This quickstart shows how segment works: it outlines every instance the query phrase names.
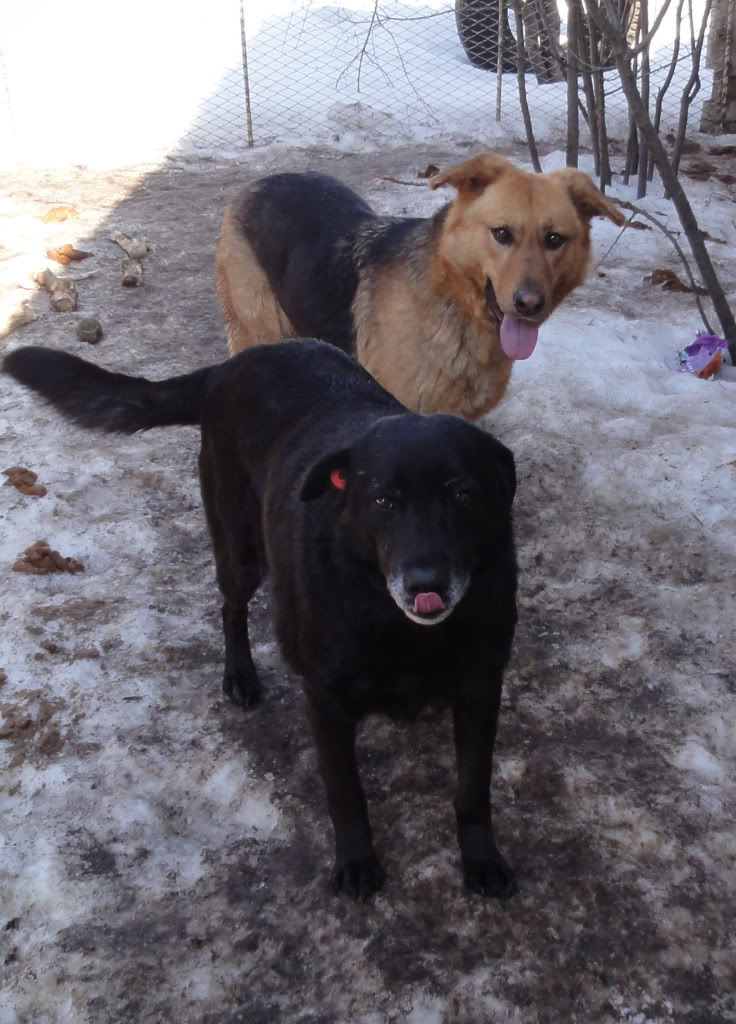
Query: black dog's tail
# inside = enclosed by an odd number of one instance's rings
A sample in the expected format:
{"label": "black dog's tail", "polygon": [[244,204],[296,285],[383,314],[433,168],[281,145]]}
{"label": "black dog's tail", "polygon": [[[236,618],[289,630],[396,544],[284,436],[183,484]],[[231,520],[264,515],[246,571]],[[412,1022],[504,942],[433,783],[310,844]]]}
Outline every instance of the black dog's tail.
{"label": "black dog's tail", "polygon": [[211,368],[206,368],[181,376],[155,382],[143,378],[107,371],[73,355],[41,347],[31,346],[21,348],[6,356],[3,362],[3,369],[21,383],[39,394],[67,418],[81,426],[110,432],[131,433],[159,426],[199,424],[204,382]]}

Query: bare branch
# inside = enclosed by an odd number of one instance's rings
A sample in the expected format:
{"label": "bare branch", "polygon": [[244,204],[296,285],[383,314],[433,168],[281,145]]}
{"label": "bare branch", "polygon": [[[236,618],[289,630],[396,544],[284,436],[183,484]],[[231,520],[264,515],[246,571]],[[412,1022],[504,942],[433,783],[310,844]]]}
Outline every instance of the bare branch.
{"label": "bare branch", "polygon": [[691,36],[691,73],[681,96],[679,118],[675,144],[672,156],[672,163],[675,174],[679,173],[679,166],[687,125],[690,106],[700,88],[700,81],[699,74],[703,42],[713,0],[706,0],[697,40],[695,35],[692,0],[688,0],[688,13]]}
{"label": "bare branch", "polygon": [[495,118],[499,123],[501,119],[502,87],[503,78],[504,36],[504,28],[505,0],[497,0],[498,15],[497,30],[497,56],[496,79],[496,107]]}
{"label": "bare branch", "polygon": [[375,177],[380,180],[398,184],[404,186],[409,186],[426,187],[426,182],[420,181],[403,180],[387,175],[375,173]]}
{"label": "bare branch", "polygon": [[[655,130],[659,133],[664,98],[673,79],[678,61],[681,42],[681,33],[682,11],[685,0],[679,0],[676,15],[676,26],[672,57],[666,77],[658,91],[655,103],[655,112],[653,122]],[[650,182],[653,177],[654,161],[650,162],[648,175]]]}
{"label": "bare branch", "polygon": [[375,45],[373,57],[368,52],[368,45],[373,42],[373,33],[376,28],[382,28],[391,40],[405,79],[417,99],[434,122],[439,125],[439,120],[430,106],[416,87],[405,64],[399,43],[388,24],[393,21],[427,20],[435,15],[430,14],[417,18],[398,18],[387,16],[380,9],[380,0],[374,0],[374,6],[369,20],[348,16],[346,20],[351,24],[358,26],[367,25],[365,34],[361,48],[348,62],[339,73],[337,80],[338,85],[346,77],[348,72],[356,62],[358,63],[357,90],[360,91],[360,82],[363,59],[371,62],[378,70],[389,88],[393,90],[393,84],[391,79],[375,56]]}
{"label": "bare branch", "polygon": [[701,318],[706,329],[710,334],[714,334],[704,310],[697,290],[699,286],[695,280],[688,260],[673,232],[660,220],[641,207],[627,201],[611,197],[611,201],[622,208],[632,211],[632,216],[622,230],[621,234],[635,214],[642,216],[654,224],[668,239],[673,246],[681,260],[692,289]]}
{"label": "bare branch", "polygon": [[614,0],[604,0],[605,12],[598,5],[597,0],[590,0],[590,4],[585,1],[590,14],[599,25],[601,33],[612,40],[621,51],[622,55],[631,60],[635,54],[630,53],[624,28],[622,27],[620,15]]}
{"label": "bare branch", "polygon": [[655,36],[671,4],[671,0],[665,0],[665,1],[652,26],[651,30],[645,32],[637,46],[632,50],[632,56],[646,50]]}
{"label": "bare branch", "polygon": [[601,32],[623,47],[623,53],[630,60],[649,47],[670,7],[671,0],[665,0],[650,30],[645,33],[635,47],[629,48],[626,39],[626,31],[621,21],[621,15],[616,7],[615,0],[604,0],[606,12],[604,16],[602,9],[598,7],[596,0],[592,0],[592,3],[585,3],[589,13],[598,26]]}
{"label": "bare branch", "polygon": [[535,172],[540,174],[542,170],[532,124],[526,92],[525,61],[526,49],[524,35],[524,25],[521,4],[521,0],[512,0],[516,23],[517,51],[517,75],[519,100],[526,133],[530,156]]}
{"label": "bare branch", "polygon": [[379,0],[375,0],[368,29],[365,36],[358,60],[357,83],[357,90],[360,91],[360,81],[363,61],[366,51],[368,43],[370,39],[373,27],[377,18]]}
{"label": "bare branch", "polygon": [[[612,243],[596,265],[594,269],[598,271],[620,240],[627,228],[632,222],[636,214],[633,211],[632,214],[620,230],[618,234]],[[613,199],[612,202],[618,202],[617,200]]]}

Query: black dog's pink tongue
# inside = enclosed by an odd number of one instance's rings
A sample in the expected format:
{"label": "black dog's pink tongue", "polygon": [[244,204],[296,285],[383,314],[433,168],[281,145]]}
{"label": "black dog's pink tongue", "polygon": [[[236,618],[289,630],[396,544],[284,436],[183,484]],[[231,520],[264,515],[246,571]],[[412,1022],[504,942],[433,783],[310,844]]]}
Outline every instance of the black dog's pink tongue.
{"label": "black dog's pink tongue", "polygon": [[438,594],[433,592],[418,594],[415,599],[414,609],[415,613],[422,614],[428,614],[436,612],[444,608],[444,603]]}

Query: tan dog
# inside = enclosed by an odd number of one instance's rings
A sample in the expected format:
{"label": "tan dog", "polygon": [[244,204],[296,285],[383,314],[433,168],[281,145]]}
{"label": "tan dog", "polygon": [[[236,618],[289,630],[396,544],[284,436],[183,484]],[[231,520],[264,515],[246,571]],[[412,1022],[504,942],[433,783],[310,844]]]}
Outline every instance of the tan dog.
{"label": "tan dog", "polygon": [[514,360],[528,358],[536,345],[538,328],[565,297],[584,280],[590,264],[590,221],[600,215],[621,226],[625,218],[583,172],[570,168],[537,175],[520,170],[499,154],[483,153],[431,178],[430,189],[451,185],[458,196],[429,219],[378,217],[356,193],[333,179],[319,174],[277,174],[255,181],[239,193],[226,209],[216,250],[216,283],[226,322],[231,355],[257,343],[299,335],[323,338],[350,353],[407,407],[422,412],[448,411],[474,420],[496,406],[506,391]]}

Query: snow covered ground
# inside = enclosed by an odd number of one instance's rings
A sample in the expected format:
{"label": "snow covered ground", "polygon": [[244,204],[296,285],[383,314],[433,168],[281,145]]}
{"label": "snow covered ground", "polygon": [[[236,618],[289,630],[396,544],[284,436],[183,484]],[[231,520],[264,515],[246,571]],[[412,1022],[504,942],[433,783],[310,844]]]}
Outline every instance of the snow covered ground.
{"label": "snow covered ground", "polygon": [[[267,687],[263,706],[247,715],[222,700],[219,605],[196,481],[197,434],[187,427],[122,440],[76,430],[8,380],[0,380],[0,470],[17,464],[38,472],[43,498],[0,486],[0,1024],[96,1024],[107,1022],[202,1024],[404,1024],[725,1024],[736,1020],[736,751],[734,610],[736,594],[736,385],[731,381],[704,382],[674,371],[677,354],[701,326],[690,294],[665,293],[642,280],[657,266],[681,270],[661,234],[628,229],[589,278],[544,327],[532,359],[516,367],[509,395],[486,424],[515,450],[521,617],[501,718],[494,787],[499,843],[519,871],[520,893],[506,906],[468,896],[461,887],[451,808],[454,772],[448,719],[398,726],[371,720],[361,735],[360,756],[379,849],[390,874],[385,890],[366,908],[332,896],[326,886],[331,849],[327,815],[296,681],[277,658],[264,591],[254,611],[256,654]],[[268,146],[234,163],[176,161],[132,172],[34,171],[0,176],[0,316],[31,308],[40,318],[6,336],[0,345],[43,344],[83,355],[107,367],[158,377],[184,372],[225,355],[212,278],[213,245],[223,204],[240,182],[264,171],[312,167],[334,173],[364,193],[382,213],[430,214],[445,197],[376,179],[375,172],[409,180],[431,160],[441,166],[483,147],[471,138],[463,147],[434,143],[358,154]],[[702,227],[727,244],[709,244],[729,295],[736,294],[736,192],[715,181],[688,184]],[[95,256],[71,270],[82,274],[78,313],[53,313],[27,276],[46,265],[45,249],[70,241]],[[84,573],[34,576],[10,571],[18,554],[39,538],[84,563]],[[122,290],[113,229],[148,236],[153,246],[142,290]],[[81,315],[98,315],[106,334],[96,348],[78,342],[73,331]],[[617,228],[595,222],[595,264],[616,240]],[[76,207],[72,220],[48,225],[37,218],[59,202]],[[677,226],[673,212],[655,191],[644,205]]]}

